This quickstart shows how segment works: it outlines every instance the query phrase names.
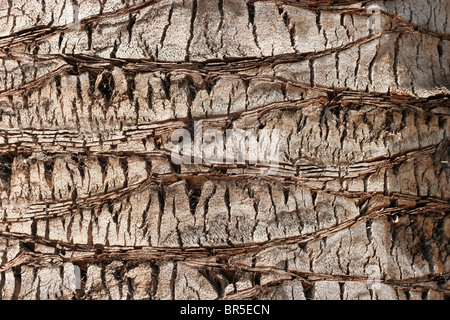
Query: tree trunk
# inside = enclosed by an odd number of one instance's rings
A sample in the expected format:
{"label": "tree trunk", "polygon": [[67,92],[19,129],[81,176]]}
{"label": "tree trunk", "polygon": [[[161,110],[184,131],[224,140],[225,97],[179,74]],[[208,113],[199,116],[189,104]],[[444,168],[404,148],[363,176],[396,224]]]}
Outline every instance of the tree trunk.
{"label": "tree trunk", "polygon": [[[0,299],[443,299],[449,296],[450,257],[449,174],[450,36],[448,1],[363,1],[139,0],[73,1],[65,0],[1,1],[0,30]],[[191,145],[210,128],[225,136],[227,129],[277,133],[278,162],[252,162],[248,156],[241,162],[176,161],[172,154],[178,143],[172,136],[176,128],[192,134],[200,122],[203,131],[192,137]],[[208,141],[200,139],[202,148],[207,148]]]}

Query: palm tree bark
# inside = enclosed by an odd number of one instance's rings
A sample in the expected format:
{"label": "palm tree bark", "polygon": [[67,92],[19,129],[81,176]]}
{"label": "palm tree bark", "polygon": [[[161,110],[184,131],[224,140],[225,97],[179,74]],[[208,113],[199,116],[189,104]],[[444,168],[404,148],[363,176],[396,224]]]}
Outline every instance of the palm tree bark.
{"label": "palm tree bark", "polygon": [[[0,299],[441,299],[448,298],[450,269],[449,164],[450,29],[448,3],[436,0],[334,1],[183,0],[29,1],[22,4],[0,0],[0,136]],[[176,164],[171,157],[173,130],[183,128],[192,131],[199,120],[205,129],[277,129],[280,133],[279,149],[281,156],[276,175],[262,175],[263,166],[248,164]],[[381,10],[376,16],[368,11],[369,4]]]}

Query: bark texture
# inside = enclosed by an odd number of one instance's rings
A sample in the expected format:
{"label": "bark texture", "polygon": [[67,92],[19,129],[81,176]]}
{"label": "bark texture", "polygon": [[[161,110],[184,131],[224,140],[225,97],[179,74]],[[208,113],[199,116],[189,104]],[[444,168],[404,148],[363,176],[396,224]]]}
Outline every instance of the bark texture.
{"label": "bark texture", "polygon": [[[79,1],[75,0],[0,0],[0,299],[445,299],[450,293],[449,141],[450,53],[450,2],[435,0],[350,1],[134,0]],[[204,129],[280,129],[280,158],[276,175],[262,175],[263,166],[248,164],[175,164],[171,159],[171,133],[178,128],[190,129],[201,119]],[[368,5],[381,7],[377,28],[368,28]]]}

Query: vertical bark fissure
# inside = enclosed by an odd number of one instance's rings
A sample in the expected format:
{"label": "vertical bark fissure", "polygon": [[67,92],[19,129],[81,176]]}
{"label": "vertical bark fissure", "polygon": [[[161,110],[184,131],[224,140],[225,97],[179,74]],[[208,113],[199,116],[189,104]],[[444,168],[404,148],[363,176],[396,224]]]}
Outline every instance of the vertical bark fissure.
{"label": "vertical bark fissure", "polygon": [[[164,28],[162,32],[161,38],[159,42],[160,42],[160,49],[157,51],[161,51],[164,45],[164,41],[165,41],[167,35],[167,31],[171,24],[172,16],[174,8],[174,6],[172,5],[169,10],[168,14],[167,23],[164,27]],[[158,56],[156,53],[156,57],[158,58]]]}
{"label": "vertical bark fissure", "polygon": [[261,51],[262,49],[258,41],[255,19],[255,6],[253,2],[247,2],[248,17],[249,25],[251,25],[254,41],[259,50]]}
{"label": "vertical bark fissure", "polygon": [[190,61],[190,48],[192,40],[194,36],[194,27],[198,9],[198,5],[197,1],[199,0],[193,0],[192,7],[192,11],[190,23],[189,32],[189,36],[186,47],[186,52],[185,61]]}

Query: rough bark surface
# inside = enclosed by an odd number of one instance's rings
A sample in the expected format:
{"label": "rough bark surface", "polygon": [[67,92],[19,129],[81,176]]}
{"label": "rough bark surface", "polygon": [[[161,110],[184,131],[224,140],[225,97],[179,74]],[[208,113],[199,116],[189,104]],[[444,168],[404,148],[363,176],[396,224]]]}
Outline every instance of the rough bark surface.
{"label": "rough bark surface", "polygon": [[[450,46],[449,2],[438,0],[347,1],[153,0],[102,1],[52,0],[0,1],[0,299],[448,299],[450,286],[449,146]],[[171,158],[171,133],[178,128],[193,130],[194,121],[202,121],[203,129],[280,129],[280,158],[276,175],[262,175],[263,166],[248,164],[175,164]],[[368,28],[368,5],[381,7],[378,30]]]}

